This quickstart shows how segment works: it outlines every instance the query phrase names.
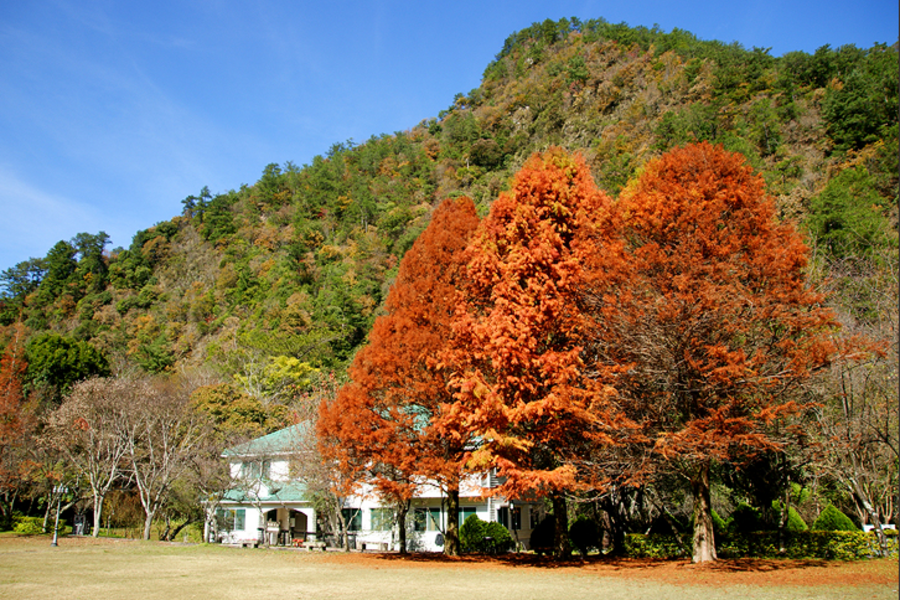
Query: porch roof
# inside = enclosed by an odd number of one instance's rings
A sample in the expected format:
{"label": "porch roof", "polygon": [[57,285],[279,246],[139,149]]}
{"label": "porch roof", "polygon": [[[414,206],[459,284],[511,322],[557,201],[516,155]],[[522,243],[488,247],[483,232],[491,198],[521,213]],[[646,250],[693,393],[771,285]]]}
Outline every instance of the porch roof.
{"label": "porch roof", "polygon": [[229,490],[221,499],[226,502],[233,502],[242,504],[263,503],[309,502],[306,486],[302,481],[293,480],[282,482],[265,482],[265,495],[257,495],[253,490],[237,488]]}

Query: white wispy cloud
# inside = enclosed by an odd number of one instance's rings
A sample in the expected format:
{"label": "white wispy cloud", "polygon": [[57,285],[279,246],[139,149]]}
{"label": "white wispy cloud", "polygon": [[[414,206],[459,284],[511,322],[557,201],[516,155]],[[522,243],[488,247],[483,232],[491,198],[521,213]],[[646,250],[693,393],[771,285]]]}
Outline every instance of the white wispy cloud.
{"label": "white wispy cloud", "polygon": [[[56,242],[69,239],[81,231],[100,231],[104,217],[93,208],[69,198],[46,192],[34,184],[23,180],[7,167],[0,165],[0,204],[4,217],[0,222],[0,259],[5,259],[9,264],[0,264],[0,268],[7,268],[30,257],[43,257]],[[74,224],[79,224],[82,229],[73,230]]]}

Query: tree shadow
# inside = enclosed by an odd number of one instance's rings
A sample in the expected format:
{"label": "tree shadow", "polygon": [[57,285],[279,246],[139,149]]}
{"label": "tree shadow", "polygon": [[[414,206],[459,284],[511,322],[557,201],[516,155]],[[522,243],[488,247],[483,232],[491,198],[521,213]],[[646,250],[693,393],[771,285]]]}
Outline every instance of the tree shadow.
{"label": "tree shadow", "polygon": [[687,559],[665,559],[610,557],[594,554],[583,559],[577,555],[561,560],[529,553],[511,553],[499,555],[469,554],[453,557],[439,553],[417,552],[408,554],[390,553],[367,553],[367,557],[388,562],[427,565],[475,565],[540,568],[549,569],[572,568],[577,569],[643,572],[665,569],[679,568],[717,573],[763,573],[794,569],[824,569],[837,567],[840,563],[819,559],[770,559],[754,558],[720,559],[711,563],[693,564]]}

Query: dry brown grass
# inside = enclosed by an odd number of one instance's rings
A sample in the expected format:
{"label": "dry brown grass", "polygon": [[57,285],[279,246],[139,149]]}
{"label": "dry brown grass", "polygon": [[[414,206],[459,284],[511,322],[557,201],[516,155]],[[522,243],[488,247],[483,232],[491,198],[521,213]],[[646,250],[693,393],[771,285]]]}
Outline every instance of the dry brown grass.
{"label": "dry brown grass", "polygon": [[58,548],[51,548],[47,537],[22,538],[0,535],[0,598],[37,600],[193,598],[216,599],[364,599],[495,600],[572,600],[587,598],[608,600],[745,598],[750,599],[811,598],[821,599],[896,598],[898,593],[898,561],[878,560],[850,563],[756,560],[722,561],[711,567],[696,567],[680,561],[575,561],[559,564],[524,555],[493,559],[476,558],[448,559],[423,554],[406,558],[384,554],[313,554],[291,550],[259,550],[102,539],[62,538]]}

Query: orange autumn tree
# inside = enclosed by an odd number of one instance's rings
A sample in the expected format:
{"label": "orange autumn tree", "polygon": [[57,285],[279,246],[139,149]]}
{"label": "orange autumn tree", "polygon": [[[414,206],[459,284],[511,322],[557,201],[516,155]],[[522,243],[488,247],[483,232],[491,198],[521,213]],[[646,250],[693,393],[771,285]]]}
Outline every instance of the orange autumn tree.
{"label": "orange autumn tree", "polygon": [[398,508],[401,550],[405,550],[405,515],[416,486],[424,477],[440,485],[448,496],[448,513],[445,552],[454,555],[459,553],[458,523],[459,487],[466,442],[464,436],[446,436],[435,430],[433,420],[442,406],[452,401],[448,386],[449,373],[437,364],[436,359],[448,342],[460,279],[464,274],[463,250],[479,223],[473,202],[469,198],[447,199],[436,208],[429,225],[402,259],[397,278],[386,299],[387,314],[377,319],[370,334],[368,345],[358,352],[349,370],[350,382],[342,388],[334,402],[322,406],[319,421],[319,434],[323,451],[341,464],[355,478],[370,477],[383,495],[393,499]]}
{"label": "orange autumn tree", "polygon": [[559,557],[569,553],[565,495],[585,484],[575,463],[586,444],[605,444],[603,432],[607,419],[605,397],[585,375],[581,358],[578,304],[583,264],[592,247],[576,243],[579,232],[590,228],[610,202],[596,187],[582,158],[557,149],[531,157],[512,180],[512,189],[498,196],[469,247],[468,282],[454,325],[454,348],[445,360],[459,371],[453,383],[457,389],[455,404],[447,407],[441,422],[451,430],[462,431],[480,443],[468,464],[474,470],[496,469],[505,482],[497,491],[509,498],[539,496],[551,498],[556,524],[554,554]]}
{"label": "orange autumn tree", "polygon": [[12,521],[12,511],[23,477],[23,469],[30,416],[25,404],[22,388],[22,384],[27,366],[25,358],[24,329],[20,324],[12,328],[12,338],[8,344],[0,360],[0,527],[9,527]]}
{"label": "orange autumn tree", "polygon": [[831,313],[820,305],[822,298],[808,287],[804,273],[809,253],[793,226],[777,222],[773,200],[766,195],[762,178],[753,172],[741,156],[704,142],[676,149],[649,163],[637,181],[626,188],[597,235],[596,250],[591,256],[584,303],[593,322],[592,341],[585,352],[597,377],[616,388],[620,405],[642,428],[649,462],[656,470],[675,469],[691,481],[693,493],[693,562],[706,562],[716,558],[710,502],[710,466],[719,461],[739,462],[759,452],[783,448],[786,419],[803,408],[795,392],[810,373],[827,364],[834,351],[829,333],[835,325]]}

